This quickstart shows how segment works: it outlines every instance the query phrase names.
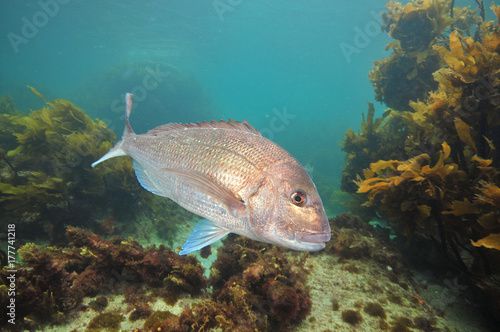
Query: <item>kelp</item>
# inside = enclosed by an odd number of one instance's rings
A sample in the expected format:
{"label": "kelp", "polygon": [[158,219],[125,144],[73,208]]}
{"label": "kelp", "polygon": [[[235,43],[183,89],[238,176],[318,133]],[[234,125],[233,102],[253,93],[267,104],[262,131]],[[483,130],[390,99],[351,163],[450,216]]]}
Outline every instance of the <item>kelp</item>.
{"label": "kelp", "polygon": [[32,112],[27,116],[17,117],[12,121],[14,125],[23,126],[24,131],[13,133],[19,144],[17,148],[7,152],[7,156],[13,158],[17,164],[27,163],[27,159],[35,159],[39,160],[50,155],[53,168],[52,172],[56,175],[63,176],[82,164],[87,165],[110,149],[116,137],[112,131],[106,128],[105,123],[99,120],[94,122],[81,110],[68,101],[60,99],[48,102],[46,107]]}
{"label": "kelp", "polygon": [[453,18],[449,17],[451,2],[442,0],[424,0],[420,1],[413,1],[403,6],[400,2],[389,1],[386,6],[390,12],[383,15],[384,21],[383,29],[387,31],[390,37],[399,40],[401,47],[404,52],[427,51],[445,29],[454,22]]}
{"label": "kelp", "polygon": [[19,115],[23,115],[20,111],[16,109],[15,104],[11,96],[7,95],[0,97],[0,114]]}
{"label": "kelp", "polygon": [[404,235],[409,236],[417,231],[432,235],[435,225],[430,222],[432,208],[444,210],[448,207],[453,206],[454,196],[448,193],[455,191],[458,182],[467,177],[465,173],[459,170],[456,164],[448,164],[444,162],[450,154],[450,148],[447,143],[443,143],[439,158],[435,164],[431,166],[431,157],[427,154],[422,154],[405,161],[391,160],[387,161],[383,160],[373,163],[364,172],[365,179],[357,181],[358,193],[368,193],[368,201],[363,205],[368,206],[375,204],[377,195],[381,195],[380,209],[386,213],[388,217],[400,220],[398,227],[402,228]]}
{"label": "kelp", "polygon": [[496,208],[500,208],[500,188],[496,185],[482,181],[480,183],[481,187],[479,189],[481,193],[477,194],[476,201],[480,204],[488,204]]}
{"label": "kelp", "polygon": [[474,26],[479,31],[478,27],[482,24],[482,19],[473,11],[468,8],[453,8],[453,16],[450,18],[451,1],[445,0],[423,0],[421,1],[413,1],[403,6],[400,2],[389,1],[386,5],[388,11],[382,15],[383,21],[382,29],[388,32],[389,36],[395,40],[387,45],[386,50],[392,49],[393,51],[389,58],[374,61],[374,68],[368,75],[374,87],[376,100],[383,102],[389,107],[402,111],[411,111],[409,101],[425,100],[429,91],[434,90],[438,87],[438,82],[434,81],[433,74],[444,65],[440,49],[435,47],[440,44],[448,44],[444,36],[447,29],[452,29],[471,36]]}
{"label": "kelp", "polygon": [[39,211],[45,204],[57,204],[67,197],[67,190],[62,179],[55,177],[51,177],[43,172],[30,171],[23,174],[23,176],[26,176],[27,184],[14,185],[7,183],[0,183],[0,201],[6,210],[24,214]]}
{"label": "kelp", "polygon": [[[498,171],[486,165],[491,165],[492,160],[485,160],[475,156],[476,170],[463,171],[450,158],[451,150],[449,145],[444,141],[437,161],[433,165],[431,156],[424,153],[405,161],[391,160],[381,160],[370,164],[370,168],[363,170],[364,179],[359,178],[356,182],[359,194],[366,194],[368,199],[363,206],[376,206],[379,211],[389,218],[394,229],[409,237],[417,233],[439,238],[446,251],[456,252],[455,244],[460,243],[464,247],[469,240],[472,245],[500,250],[500,246],[494,243],[500,230],[500,221],[497,217],[500,213],[500,188],[495,184],[486,180],[472,182],[470,177],[473,173],[475,178],[494,179],[498,180]],[[467,268],[459,255],[454,258],[465,268]]]}
{"label": "kelp", "polygon": [[427,91],[435,89],[438,85],[433,79],[432,74],[442,65],[438,52],[431,49],[446,28],[454,23],[455,19],[448,16],[450,9],[450,2],[443,0],[424,0],[411,2],[403,6],[400,2],[390,1],[386,4],[388,11],[382,15],[383,21],[382,29],[388,32],[389,36],[396,40],[387,45],[386,50],[392,47],[393,51],[389,58],[375,61],[373,70],[369,73],[369,77],[374,87],[376,100],[383,102],[390,107],[402,111],[409,110],[408,101],[425,99]]}
{"label": "kelp", "polygon": [[[115,138],[114,133],[106,127],[102,121],[93,122],[82,110],[65,100],[55,100],[45,103],[48,105],[25,116],[10,116],[4,124],[10,124],[11,128],[3,128],[10,136],[10,142],[15,139],[16,145],[6,152],[4,159],[11,167],[7,169],[10,174],[2,177],[2,196],[0,200],[4,202],[19,200],[33,201],[23,197],[23,193],[42,203],[50,202],[55,203],[62,202],[68,198],[68,192],[74,191],[76,185],[80,191],[93,182],[75,178],[90,172],[90,163],[110,149]],[[5,208],[17,214],[22,212],[7,206]]]}
{"label": "kelp", "polygon": [[[351,194],[355,193],[357,188],[353,181],[356,179],[356,175],[362,173],[363,170],[369,166],[370,161],[383,154],[385,158],[396,158],[395,152],[401,147],[400,142],[404,142],[403,137],[399,140],[387,140],[385,134],[380,130],[386,116],[375,119],[375,109],[372,103],[368,103],[368,110],[366,120],[364,113],[362,116],[361,132],[355,133],[351,128],[346,132],[342,149],[346,154],[346,166],[342,173],[342,177],[341,190]],[[352,208],[355,208],[361,204],[355,201],[347,204]],[[391,127],[386,122],[385,127]],[[354,195],[353,199],[360,198]],[[404,136],[404,131],[400,133]],[[361,211],[356,212],[361,213]]]}
{"label": "kelp", "polygon": [[[494,145],[499,143],[498,131],[500,123],[497,108],[500,104],[496,93],[499,81],[497,75],[500,68],[500,56],[497,52],[500,45],[499,27],[489,22],[482,26],[482,42],[475,41],[470,37],[462,37],[456,30],[449,35],[449,49],[439,45],[433,46],[447,65],[435,72],[434,76],[439,85],[438,89],[430,92],[427,100],[410,102],[411,111],[391,111],[391,117],[401,118],[407,131],[405,142],[405,151],[408,159],[388,160],[384,158],[376,158],[364,172],[365,179],[356,181],[359,193],[368,193],[368,202],[364,205],[374,205],[376,195],[382,194],[380,209],[385,211],[389,216],[403,220],[405,234],[409,235],[420,229],[425,232],[433,232],[422,224],[423,220],[431,218],[433,214],[428,214],[429,206],[436,210],[434,214],[441,215],[451,225],[458,225],[458,219],[466,215],[475,215],[480,220],[485,215],[498,208],[495,204],[485,207],[488,203],[494,201],[496,184],[498,180],[498,158]],[[472,238],[477,237],[477,233],[487,236],[487,231],[475,229],[476,234],[469,234]],[[431,166],[431,159],[436,160],[435,166]],[[440,202],[428,202],[436,198]],[[465,223],[474,228],[478,225]]]}
{"label": "kelp", "polygon": [[455,19],[451,25],[451,29],[458,32],[462,35],[472,36],[477,35],[479,31],[476,27],[480,27],[483,23],[483,19],[477,12],[478,7],[474,10],[472,10],[468,7],[453,7],[451,10],[450,15]]}
{"label": "kelp", "polygon": [[[473,19],[472,10],[455,8],[453,27],[461,15],[468,15],[469,25],[453,31],[443,30],[421,47],[405,48],[399,43],[390,45],[394,51],[393,57],[401,59],[412,53],[416,62],[426,58],[415,54],[424,52],[439,57],[434,63],[439,65],[431,75],[436,85],[421,84],[425,91],[418,97],[410,94],[396,103],[388,102],[386,98],[396,98],[386,84],[382,90],[383,80],[395,79],[405,92],[412,89],[405,80],[403,74],[384,70],[376,63],[374,71],[376,93],[390,107],[374,134],[375,139],[367,143],[365,133],[355,133],[349,130],[344,141],[344,149],[347,153],[342,189],[352,193],[349,181],[357,186],[358,201],[364,200],[366,218],[384,217],[399,236],[405,237],[410,245],[419,241],[436,247],[434,261],[440,261],[464,272],[472,278],[472,282],[482,286],[485,278],[500,273],[500,218],[500,159],[496,151],[500,143],[500,54],[500,26],[492,22],[483,22],[481,18]],[[402,9],[426,11],[425,0],[405,6],[388,3],[389,13],[385,16],[395,24],[404,17]],[[492,295],[500,293],[500,283],[489,283],[487,288]],[[497,16],[500,12],[498,7],[491,6]],[[476,25],[476,34],[470,31],[471,25]],[[387,146],[393,150],[392,155],[387,153]],[[363,120],[362,129],[367,126]]]}
{"label": "kelp", "polygon": [[433,80],[432,73],[440,67],[438,54],[433,50],[426,52],[425,57],[419,58],[413,54],[411,55],[404,52],[398,43],[393,47],[394,51],[390,57],[380,60],[375,60],[373,70],[369,72],[369,78],[374,87],[376,100],[384,103],[389,107],[400,110],[409,110],[408,103],[411,100],[425,99],[426,91],[437,88],[437,83]]}
{"label": "kelp", "polygon": [[471,37],[462,37],[457,31],[453,31],[449,37],[449,50],[443,46],[435,45],[434,49],[440,53],[449,68],[445,70],[441,70],[440,74],[446,77],[453,82],[461,81],[464,83],[474,83],[480,76],[489,73],[489,69],[493,66],[498,66],[500,62],[500,56],[497,52],[500,42],[500,37],[496,31],[488,34],[488,28],[492,26],[490,24],[483,26],[483,35],[481,43],[477,42]]}
{"label": "kelp", "polygon": [[[109,216],[122,221],[140,214],[149,214],[153,220],[160,213],[173,219],[188,219],[192,216],[172,203],[167,204],[141,188],[137,181],[129,158],[117,158],[96,169],[91,168],[91,163],[100,158],[113,146],[116,136],[100,119],[93,120],[82,110],[69,101],[61,99],[46,101],[35,88],[28,87],[44,101],[45,106],[26,115],[10,110],[11,100],[3,97],[4,105],[9,114],[0,114],[0,170],[0,210],[2,214],[2,224],[13,223],[18,224],[23,239],[27,241],[36,237],[48,238],[51,242],[63,237],[65,225],[85,225],[98,231],[106,228],[98,220],[107,220]],[[176,230],[172,227],[162,226],[168,230],[168,238],[171,242]]]}
{"label": "kelp", "polygon": [[491,234],[486,237],[480,240],[475,242],[471,240],[471,242],[475,247],[483,246],[487,248],[492,248],[498,250],[500,250],[500,234]]}

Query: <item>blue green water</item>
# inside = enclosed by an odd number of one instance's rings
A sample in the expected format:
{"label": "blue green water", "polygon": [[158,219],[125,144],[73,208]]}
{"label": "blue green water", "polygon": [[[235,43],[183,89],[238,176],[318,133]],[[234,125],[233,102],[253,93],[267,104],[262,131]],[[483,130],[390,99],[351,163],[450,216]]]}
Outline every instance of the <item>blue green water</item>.
{"label": "blue green water", "polygon": [[[90,115],[104,120],[120,137],[123,126],[123,94],[128,91],[136,94],[135,110],[131,122],[138,133],[168,122],[199,121],[231,118],[237,120],[245,119],[294,155],[310,169],[330,214],[335,214],[343,208],[330,202],[334,191],[338,189],[344,157],[340,144],[348,127],[358,130],[361,120],[361,112],[366,112],[368,101],[373,102],[373,89],[368,78],[374,60],[390,55],[384,49],[390,38],[380,30],[381,14],[386,2],[365,0],[338,2],[322,0],[302,1],[295,0],[257,1],[231,0],[197,1],[123,1],[44,0],[40,1],[2,1],[0,13],[0,78],[0,95],[11,94],[18,108],[24,111],[41,108],[41,102],[25,85],[33,86],[49,100],[63,98],[74,102]],[[162,98],[165,89],[176,90],[167,77],[173,72],[189,78],[188,86],[193,86],[193,95],[182,93],[175,98]],[[206,113],[185,114],[184,109],[194,102],[208,106]],[[377,114],[381,114],[385,106],[375,102]],[[457,2],[456,6],[473,4],[466,1]],[[202,102],[191,101],[202,96]]]}

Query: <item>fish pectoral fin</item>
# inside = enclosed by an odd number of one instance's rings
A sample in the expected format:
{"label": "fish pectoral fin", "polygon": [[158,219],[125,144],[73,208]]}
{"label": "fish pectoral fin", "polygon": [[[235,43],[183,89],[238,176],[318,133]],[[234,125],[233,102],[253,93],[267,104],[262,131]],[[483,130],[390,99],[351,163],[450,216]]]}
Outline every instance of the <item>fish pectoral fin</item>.
{"label": "fish pectoral fin", "polygon": [[216,183],[208,177],[198,172],[173,168],[161,168],[165,171],[186,181],[190,185],[196,188],[202,192],[211,196],[226,205],[229,212],[234,216],[240,216],[246,208],[245,203],[230,190]]}
{"label": "fish pectoral fin", "polygon": [[183,246],[182,251],[178,254],[184,255],[201,249],[211,244],[229,234],[230,232],[214,224],[210,221],[205,219],[201,219],[197,224]]}
{"label": "fish pectoral fin", "polygon": [[135,171],[138,180],[142,187],[154,194],[157,195],[165,197],[165,196],[156,186],[150,178],[145,169],[139,163],[134,160],[133,163],[133,167]]}

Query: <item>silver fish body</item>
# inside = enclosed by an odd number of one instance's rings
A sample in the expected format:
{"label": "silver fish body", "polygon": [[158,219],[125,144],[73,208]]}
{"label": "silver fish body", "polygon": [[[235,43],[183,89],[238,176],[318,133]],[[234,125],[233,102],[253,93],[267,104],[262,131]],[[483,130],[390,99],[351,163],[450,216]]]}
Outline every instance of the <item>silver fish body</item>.
{"label": "silver fish body", "polygon": [[311,179],[300,163],[281,147],[264,137],[246,122],[227,121],[192,124],[169,124],[157,127],[142,135],[134,134],[127,119],[132,106],[132,95],[127,93],[126,127],[122,140],[102,158],[95,162],[92,166],[112,157],[128,155],[132,158],[137,178],[143,187],[155,194],[169,198],[193,213],[206,218],[199,222],[179,253],[184,254],[203,248],[230,233],[235,233],[255,240],[278,245],[297,250],[314,251],[322,249],[330,238],[330,227],[318,193]]}

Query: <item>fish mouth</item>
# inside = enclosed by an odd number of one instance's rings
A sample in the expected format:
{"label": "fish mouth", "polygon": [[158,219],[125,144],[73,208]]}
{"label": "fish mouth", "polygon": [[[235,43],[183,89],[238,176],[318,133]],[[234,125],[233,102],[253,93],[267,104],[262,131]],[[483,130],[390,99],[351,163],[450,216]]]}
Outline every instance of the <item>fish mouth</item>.
{"label": "fish mouth", "polygon": [[320,250],[324,248],[325,246],[325,242],[328,242],[331,238],[331,234],[330,232],[326,233],[317,233],[306,232],[302,233],[297,233],[296,236],[297,241],[304,245],[305,245],[311,249],[309,250]]}

